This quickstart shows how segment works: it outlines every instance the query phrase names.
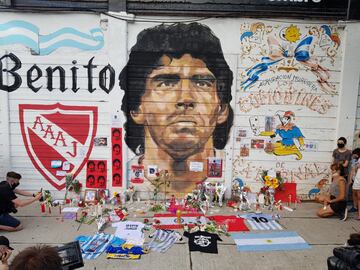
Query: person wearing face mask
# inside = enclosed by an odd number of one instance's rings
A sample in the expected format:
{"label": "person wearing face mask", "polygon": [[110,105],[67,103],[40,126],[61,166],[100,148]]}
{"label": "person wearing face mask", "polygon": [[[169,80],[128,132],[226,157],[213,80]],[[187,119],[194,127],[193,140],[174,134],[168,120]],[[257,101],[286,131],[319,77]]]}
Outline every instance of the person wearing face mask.
{"label": "person wearing face mask", "polygon": [[317,215],[322,218],[332,217],[330,216],[336,215],[340,216],[341,220],[346,221],[348,212],[347,207],[346,196],[346,181],[344,177],[344,166],[337,164],[332,164],[330,168],[332,173],[332,180],[329,191],[329,195],[320,195],[316,197],[316,201],[323,204],[323,207],[317,211]]}
{"label": "person wearing face mask", "polygon": [[351,150],[347,149],[346,146],[347,141],[346,138],[342,137],[339,137],[337,141],[337,148],[334,150],[332,155],[333,159],[333,163],[336,164],[342,165],[344,168],[345,169],[344,174],[345,179],[347,180],[348,175],[348,171],[350,162],[352,155],[352,154]]}
{"label": "person wearing face mask", "polygon": [[[360,211],[358,206],[358,200],[360,200],[360,197],[358,197],[358,192],[360,195],[359,189],[360,192],[360,172],[358,169],[360,166],[359,160],[360,154],[360,148],[357,148],[352,151],[352,158],[349,165],[349,169],[348,186],[348,200],[352,198],[352,202],[353,202],[352,206],[349,210],[350,214],[352,212],[356,212]],[[360,218],[360,214],[359,212],[359,216]],[[354,187],[355,184],[355,189]]]}
{"label": "person wearing face mask", "polygon": [[[21,178],[21,175],[15,172],[8,172],[6,176],[6,181],[0,182],[0,230],[11,231],[20,231],[23,227],[20,221],[13,217],[8,213],[16,213],[18,207],[23,207],[28,205],[36,201],[39,201],[42,196],[41,192],[35,194],[25,191],[17,189],[17,187]],[[32,197],[29,199],[19,199],[16,194],[28,197]]]}

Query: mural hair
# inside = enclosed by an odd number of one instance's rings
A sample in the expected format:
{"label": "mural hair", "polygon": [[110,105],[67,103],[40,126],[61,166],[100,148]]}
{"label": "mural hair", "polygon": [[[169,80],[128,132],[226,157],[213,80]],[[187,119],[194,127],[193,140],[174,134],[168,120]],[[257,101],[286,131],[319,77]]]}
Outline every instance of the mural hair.
{"label": "mural hair", "polygon": [[[223,149],[228,141],[231,127],[233,123],[233,111],[230,105],[232,99],[231,90],[233,75],[224,57],[219,39],[214,34],[209,27],[198,23],[192,23],[188,24],[180,23],[169,25],[162,24],[151,28],[145,29],[138,34],[137,40],[136,44],[132,47],[127,64],[121,72],[119,76],[120,86],[125,93],[123,97],[121,109],[125,113],[127,120],[124,126],[125,132],[125,141],[131,150],[138,155],[144,152],[144,127],[134,122],[130,114],[131,111],[137,111],[141,103],[141,98],[145,92],[146,78],[153,70],[160,66],[160,58],[165,55],[172,59],[174,58],[179,59],[185,54],[189,54],[194,58],[202,60],[213,74],[216,78],[217,86],[217,93],[222,105],[228,105],[229,109],[229,114],[227,119],[224,123],[217,125],[213,133],[213,144],[216,149]],[[140,152],[135,150],[140,148]]]}

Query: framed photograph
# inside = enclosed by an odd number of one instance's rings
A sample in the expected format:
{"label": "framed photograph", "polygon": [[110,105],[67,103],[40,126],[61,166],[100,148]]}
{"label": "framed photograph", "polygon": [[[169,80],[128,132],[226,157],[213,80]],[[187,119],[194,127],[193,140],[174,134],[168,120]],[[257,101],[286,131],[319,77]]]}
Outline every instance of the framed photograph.
{"label": "framed photograph", "polygon": [[98,198],[99,200],[104,199],[106,200],[110,198],[110,194],[109,189],[99,189],[97,192]]}
{"label": "framed photograph", "polygon": [[96,200],[97,190],[86,189],[85,191],[84,200],[84,201],[88,203],[90,202],[94,202]]}

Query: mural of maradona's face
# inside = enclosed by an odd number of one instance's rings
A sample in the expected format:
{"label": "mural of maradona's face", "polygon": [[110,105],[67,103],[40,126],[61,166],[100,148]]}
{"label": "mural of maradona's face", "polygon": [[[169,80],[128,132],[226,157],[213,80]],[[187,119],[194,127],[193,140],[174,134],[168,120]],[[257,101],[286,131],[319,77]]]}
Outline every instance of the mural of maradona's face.
{"label": "mural of maradona's face", "polygon": [[142,97],[140,106],[135,121],[140,122],[145,126],[145,136],[151,136],[157,145],[171,156],[174,160],[183,160],[196,153],[202,150],[211,137],[216,125],[226,121],[228,114],[228,109],[227,105],[221,106],[217,93],[217,85],[215,77],[202,60],[194,58],[189,54],[185,54],[179,59],[164,56],[160,58],[160,66],[155,69],[151,72],[146,80],[146,90]]}

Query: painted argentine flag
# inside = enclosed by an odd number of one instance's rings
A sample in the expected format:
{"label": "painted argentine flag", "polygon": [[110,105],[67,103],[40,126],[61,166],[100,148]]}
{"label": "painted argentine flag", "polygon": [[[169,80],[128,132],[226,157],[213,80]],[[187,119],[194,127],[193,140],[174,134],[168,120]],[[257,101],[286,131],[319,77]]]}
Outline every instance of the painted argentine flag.
{"label": "painted argentine flag", "polygon": [[310,247],[303,238],[299,236],[296,232],[272,232],[270,233],[235,233],[231,235],[235,242],[237,246],[238,251],[258,251],[295,250],[309,249]]}

